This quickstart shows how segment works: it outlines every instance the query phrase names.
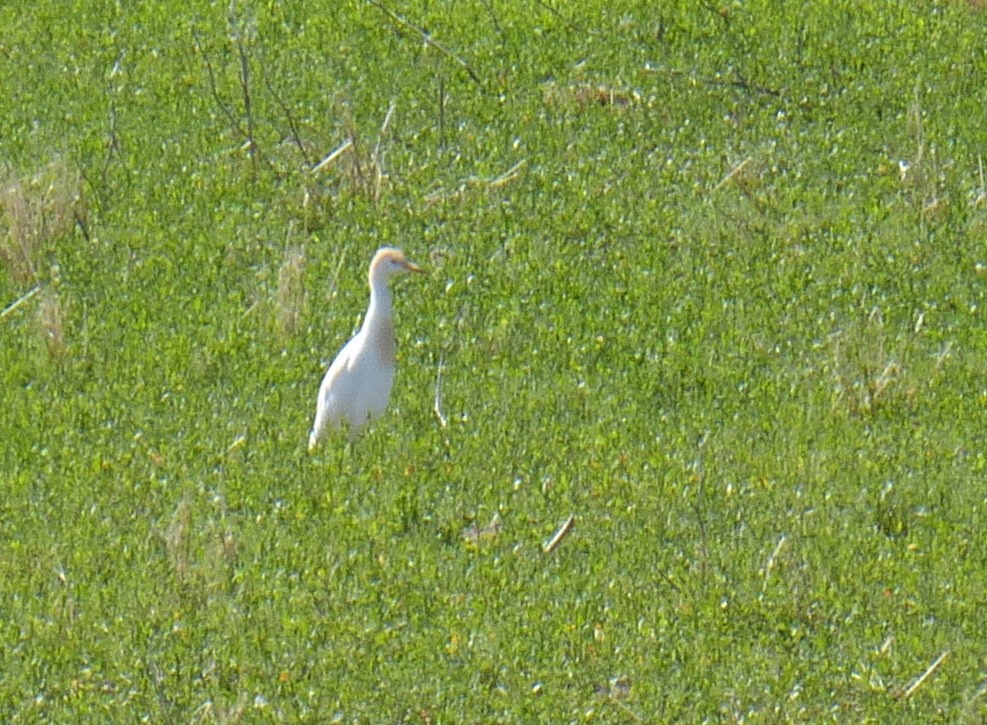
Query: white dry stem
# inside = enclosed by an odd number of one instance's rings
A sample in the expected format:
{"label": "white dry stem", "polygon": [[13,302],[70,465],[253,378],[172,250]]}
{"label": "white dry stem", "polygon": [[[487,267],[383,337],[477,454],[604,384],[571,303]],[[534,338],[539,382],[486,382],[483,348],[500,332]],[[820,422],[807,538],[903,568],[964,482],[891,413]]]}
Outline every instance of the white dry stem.
{"label": "white dry stem", "polygon": [[928,679],[942,664],[950,654],[950,650],[946,650],[937,657],[932,663],[901,695],[902,699],[907,699],[913,696],[925,683]]}
{"label": "white dry stem", "polygon": [[736,166],[713,188],[712,192],[715,193],[739,176],[753,161],[753,157],[748,157]]}
{"label": "white dry stem", "polygon": [[883,393],[894,379],[899,371],[898,363],[892,360],[886,366],[880,375],[875,379],[873,389],[873,399],[875,399]]}
{"label": "white dry stem", "polygon": [[575,521],[575,515],[570,515],[548,542],[543,545],[543,553],[548,554],[555,550],[560,543],[571,530]]}
{"label": "white dry stem", "polygon": [[488,185],[492,188],[500,187],[508,183],[518,176],[521,169],[527,164],[527,159],[522,159],[506,171],[498,176],[488,181]]}
{"label": "white dry stem", "polygon": [[381,145],[387,132],[396,107],[393,101],[389,107],[381,126],[377,142],[371,157],[372,161],[379,167],[381,158]]}
{"label": "white dry stem", "polygon": [[30,290],[5,308],[0,314],[0,319],[4,319],[22,305],[28,301],[42,290],[40,285],[37,285]]}
{"label": "white dry stem", "polygon": [[979,207],[987,197],[987,184],[985,184],[985,176],[982,156],[978,155],[979,186],[976,197],[973,204],[974,208]]}
{"label": "white dry stem", "polygon": [[353,146],[353,142],[352,138],[347,138],[344,142],[311,169],[311,174],[316,174],[320,172]]}
{"label": "white dry stem", "polygon": [[442,392],[441,388],[442,382],[442,375],[444,368],[444,356],[440,358],[437,369],[433,412],[441,430],[447,427],[448,421],[442,410]]}
{"label": "white dry stem", "polygon": [[952,341],[947,341],[947,343],[937,352],[936,357],[935,372],[940,372],[945,362],[950,357],[952,346]]}
{"label": "white dry stem", "polygon": [[787,537],[783,533],[766,563],[764,569],[764,580],[762,586],[762,593],[766,591],[771,573],[775,565],[776,560],[785,544],[787,541]]}
{"label": "white dry stem", "polygon": [[382,186],[385,177],[382,145],[395,110],[395,104],[392,102],[383,120],[376,144],[370,158],[371,166],[374,171],[374,181],[373,200],[379,200]]}

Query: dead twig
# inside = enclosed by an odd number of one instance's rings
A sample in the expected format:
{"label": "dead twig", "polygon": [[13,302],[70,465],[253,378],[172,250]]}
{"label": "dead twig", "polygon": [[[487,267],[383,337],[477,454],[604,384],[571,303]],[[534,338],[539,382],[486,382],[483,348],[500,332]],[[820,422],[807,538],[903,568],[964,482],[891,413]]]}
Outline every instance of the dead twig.
{"label": "dead twig", "polygon": [[266,72],[262,74],[265,87],[279,105],[286,118],[293,144],[297,147],[306,163],[311,163],[308,152],[301,138],[298,124],[295,118],[287,104],[276,90],[270,80]]}
{"label": "dead twig", "polygon": [[211,62],[202,45],[198,32],[193,30],[192,34],[195,47],[202,57],[205,65],[211,94],[216,104],[226,117],[230,125],[239,136],[246,136],[238,120],[219,94],[218,88],[214,71]]}

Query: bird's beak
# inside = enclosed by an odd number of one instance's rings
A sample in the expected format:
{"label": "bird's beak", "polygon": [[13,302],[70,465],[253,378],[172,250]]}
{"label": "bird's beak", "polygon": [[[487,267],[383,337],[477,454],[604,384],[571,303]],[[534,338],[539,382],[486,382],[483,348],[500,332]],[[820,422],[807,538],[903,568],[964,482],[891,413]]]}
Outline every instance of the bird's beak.
{"label": "bird's beak", "polygon": [[421,273],[425,273],[424,269],[412,262],[408,260],[404,260],[403,265],[405,269],[411,272]]}

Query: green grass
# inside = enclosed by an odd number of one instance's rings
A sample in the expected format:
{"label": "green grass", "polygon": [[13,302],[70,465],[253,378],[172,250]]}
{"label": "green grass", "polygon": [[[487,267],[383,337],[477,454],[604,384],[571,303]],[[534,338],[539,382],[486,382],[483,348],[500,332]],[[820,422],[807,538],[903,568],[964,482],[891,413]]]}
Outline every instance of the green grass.
{"label": "green grass", "polygon": [[[1,9],[0,264],[0,472],[0,719],[9,722],[672,722],[979,722],[987,718],[987,525],[984,440],[987,193],[983,170],[987,16],[958,2],[654,4],[627,3],[375,2],[168,6],[38,2],[29,10]],[[399,245],[431,274],[396,283],[400,364],[391,410],[350,450],[337,440],[312,457],[304,452],[322,371],[364,311],[366,262],[380,244]],[[542,546],[571,514],[576,525],[550,555]],[[445,429],[432,415],[439,364]],[[498,516],[501,526],[474,540],[464,534]]]}

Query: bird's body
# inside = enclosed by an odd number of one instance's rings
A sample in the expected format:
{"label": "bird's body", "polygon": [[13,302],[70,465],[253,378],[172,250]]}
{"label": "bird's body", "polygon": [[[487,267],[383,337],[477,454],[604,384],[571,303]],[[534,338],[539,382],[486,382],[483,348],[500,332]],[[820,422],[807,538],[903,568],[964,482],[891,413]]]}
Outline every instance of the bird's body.
{"label": "bird's body", "polygon": [[377,251],[369,268],[370,302],[366,316],[358,333],[346,343],[330,366],[320,387],[316,415],[309,441],[309,450],[313,450],[328,431],[337,429],[345,422],[349,428],[350,440],[354,439],[370,419],[383,413],[388,403],[395,373],[395,344],[391,293],[387,283],[392,275],[408,271],[422,272],[420,268],[408,260],[400,250],[385,247]]}

